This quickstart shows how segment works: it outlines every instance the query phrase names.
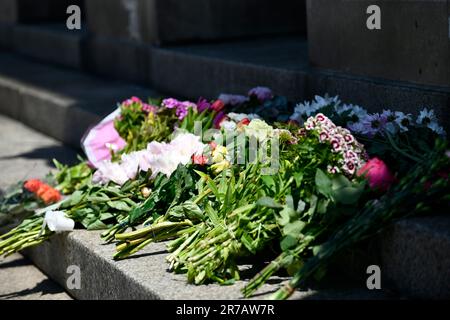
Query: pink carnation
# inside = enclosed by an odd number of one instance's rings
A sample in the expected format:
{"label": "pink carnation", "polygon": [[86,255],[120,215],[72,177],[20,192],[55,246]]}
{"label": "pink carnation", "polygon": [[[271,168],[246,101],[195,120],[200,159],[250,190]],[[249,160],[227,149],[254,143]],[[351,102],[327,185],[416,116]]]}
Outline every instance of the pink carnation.
{"label": "pink carnation", "polygon": [[370,187],[375,190],[379,190],[384,192],[387,191],[395,180],[395,178],[390,171],[386,164],[381,160],[377,158],[371,158],[358,172],[358,176],[364,176],[369,182]]}

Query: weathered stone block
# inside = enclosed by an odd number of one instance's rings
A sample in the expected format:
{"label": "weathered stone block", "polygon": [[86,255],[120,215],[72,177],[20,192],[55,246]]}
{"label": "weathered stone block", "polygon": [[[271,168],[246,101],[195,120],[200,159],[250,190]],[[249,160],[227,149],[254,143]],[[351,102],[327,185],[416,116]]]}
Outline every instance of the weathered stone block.
{"label": "weathered stone block", "polygon": [[206,40],[279,33],[295,32],[299,33],[304,30],[305,18],[304,1],[282,0],[189,0],[185,1],[171,0],[109,0],[107,11],[103,0],[91,0],[86,2],[88,26],[91,31],[96,35],[127,38],[148,43],[164,43],[197,40]]}
{"label": "weathered stone block", "polygon": [[[333,1],[325,0],[307,0],[309,50],[311,64],[316,67],[335,70],[353,74],[448,87],[450,83],[450,52],[448,0],[425,1],[388,1],[370,0],[353,1],[337,0]],[[381,10],[381,30],[369,30],[366,25],[369,16],[366,12],[369,5],[378,5]]]}

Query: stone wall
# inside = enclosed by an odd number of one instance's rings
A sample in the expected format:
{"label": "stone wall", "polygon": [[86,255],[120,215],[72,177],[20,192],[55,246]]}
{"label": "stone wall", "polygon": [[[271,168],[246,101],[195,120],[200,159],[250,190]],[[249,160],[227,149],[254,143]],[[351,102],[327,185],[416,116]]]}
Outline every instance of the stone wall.
{"label": "stone wall", "polygon": [[[422,84],[445,86],[450,86],[450,34],[449,19],[450,1],[446,0],[411,1],[393,1],[365,0],[357,1],[335,0],[307,0],[309,53],[311,65],[316,67],[354,74],[400,81],[406,81]],[[366,21],[369,16],[366,12],[368,5],[378,5],[381,10],[381,30],[369,30],[366,26]]]}

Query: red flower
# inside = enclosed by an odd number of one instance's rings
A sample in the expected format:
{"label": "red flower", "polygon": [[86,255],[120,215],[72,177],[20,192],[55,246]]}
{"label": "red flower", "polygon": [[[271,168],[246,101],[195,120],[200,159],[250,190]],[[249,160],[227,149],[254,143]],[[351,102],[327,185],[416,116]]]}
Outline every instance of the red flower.
{"label": "red flower", "polygon": [[217,100],[211,105],[211,109],[212,109],[217,112],[221,111],[225,106],[225,105],[221,100]]}
{"label": "red flower", "polygon": [[358,172],[358,176],[364,176],[369,182],[369,186],[373,189],[383,191],[387,191],[392,184],[395,180],[395,178],[390,171],[386,164],[381,160],[377,158],[373,158],[368,161]]}
{"label": "red flower", "polygon": [[27,180],[24,185],[24,188],[30,192],[35,193],[37,192],[43,183],[43,182],[37,179],[29,179],[31,180]]}
{"label": "red flower", "polygon": [[236,125],[240,127],[242,126],[246,126],[250,124],[250,120],[247,118],[245,118],[241,120],[241,121]]}
{"label": "red flower", "polygon": [[45,202],[43,203],[48,204],[55,203],[61,200],[61,194],[56,189],[50,188],[39,197]]}
{"label": "red flower", "polygon": [[208,157],[204,155],[193,155],[192,158],[194,164],[200,165],[202,166],[207,164],[208,162]]}
{"label": "red flower", "polygon": [[49,190],[52,188],[48,185],[44,183],[43,182],[35,193],[38,197],[40,197]]}

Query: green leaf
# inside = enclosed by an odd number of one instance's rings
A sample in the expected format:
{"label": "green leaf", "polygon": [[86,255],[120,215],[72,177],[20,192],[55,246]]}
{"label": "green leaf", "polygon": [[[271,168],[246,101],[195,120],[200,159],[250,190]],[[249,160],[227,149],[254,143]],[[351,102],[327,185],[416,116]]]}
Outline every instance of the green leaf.
{"label": "green leaf", "polygon": [[132,206],[131,208],[125,201],[120,201],[121,200],[117,201],[108,201],[107,204],[110,207],[117,210],[121,211],[128,212],[132,210]]}
{"label": "green leaf", "polygon": [[284,237],[280,244],[280,246],[283,251],[286,251],[292,248],[297,245],[298,241],[297,238],[290,235],[288,235]]}
{"label": "green leaf", "polygon": [[108,226],[106,224],[99,220],[94,220],[93,222],[88,225],[87,230],[98,230],[107,229]]}
{"label": "green leaf", "polygon": [[275,201],[273,198],[269,197],[262,197],[258,199],[256,203],[259,206],[261,206],[275,209],[279,209],[283,208],[283,206]]}
{"label": "green leaf", "polygon": [[290,235],[296,238],[297,238],[300,236],[301,232],[305,226],[306,224],[303,222],[299,220],[294,222],[293,222],[286,225],[283,229],[283,234],[288,235]]}
{"label": "green leaf", "polygon": [[331,197],[332,186],[332,182],[331,181],[328,177],[322,170],[318,169],[317,168],[315,179],[315,181],[318,192],[322,194],[327,197]]}
{"label": "green leaf", "polygon": [[332,195],[336,202],[349,205],[357,203],[362,194],[363,190],[363,188],[350,187],[345,187],[338,190],[335,190]]}

